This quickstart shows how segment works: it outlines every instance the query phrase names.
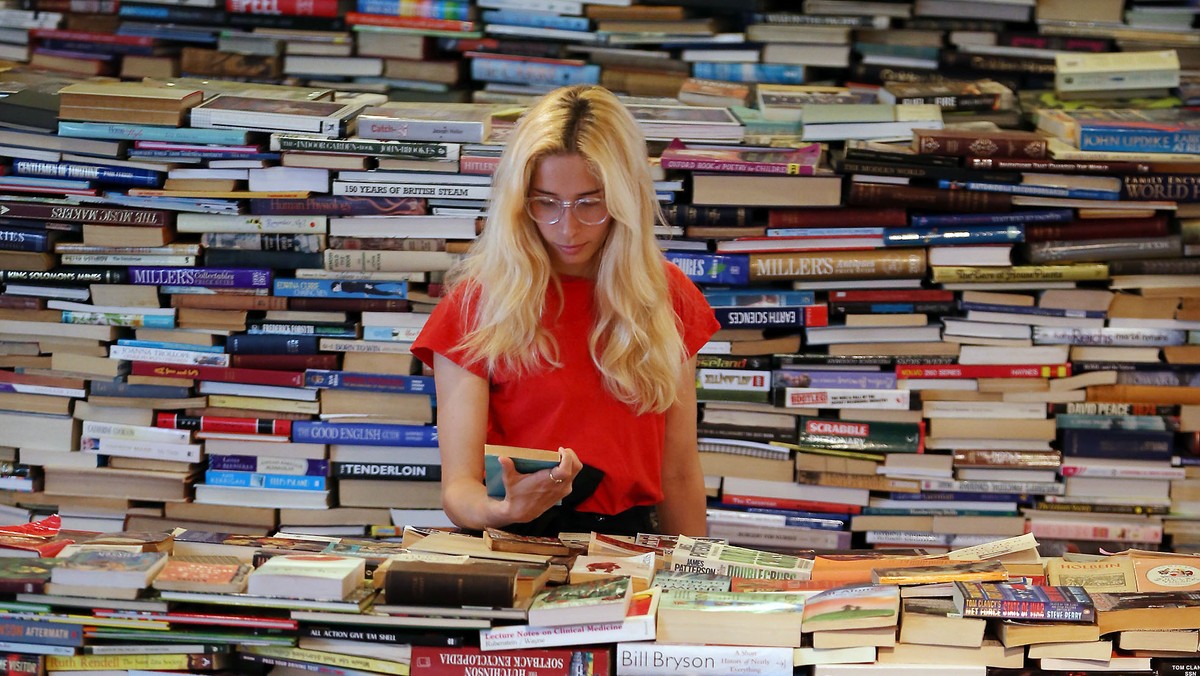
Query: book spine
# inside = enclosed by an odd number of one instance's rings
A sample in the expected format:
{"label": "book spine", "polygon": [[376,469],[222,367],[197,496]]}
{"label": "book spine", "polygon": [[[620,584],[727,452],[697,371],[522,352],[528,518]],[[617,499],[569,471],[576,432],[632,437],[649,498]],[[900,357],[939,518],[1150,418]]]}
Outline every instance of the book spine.
{"label": "book spine", "polygon": [[82,438],[80,442],[81,451],[103,455],[164,460],[193,463],[201,460],[201,446],[196,444],[184,444],[149,442],[111,438]]}
{"label": "book spine", "polygon": [[1046,620],[1080,622],[1087,622],[1095,617],[1094,607],[1073,602],[1033,601],[998,599],[981,599],[967,598],[962,613],[967,616],[978,617],[1035,620]]}
{"label": "book spine", "polygon": [[112,225],[168,226],[174,222],[174,215],[166,210],[108,208],[84,206],[65,206],[0,200],[0,210],[6,217],[29,219]]}
{"label": "book spine", "polygon": [[358,329],[357,324],[352,322],[327,324],[313,323],[287,322],[263,320],[252,320],[246,323],[246,330],[249,335],[309,335],[353,338],[358,336]]}
{"label": "book spine", "polygon": [[357,0],[357,12],[367,14],[381,14],[397,16],[414,17],[459,21],[468,21],[471,17],[472,7],[470,3],[454,0],[424,0],[417,2],[410,0]]}
{"label": "book spine", "polygon": [[921,491],[950,491],[966,493],[993,493],[1016,494],[1059,495],[1063,494],[1064,488],[1063,484],[1052,482],[976,480],[921,479]]}
{"label": "book spine", "polygon": [[722,328],[798,328],[806,326],[828,326],[828,308],[825,304],[796,307],[762,307],[758,308],[726,307],[713,308],[715,315]]}
{"label": "book spine", "polygon": [[[1071,223],[1074,219],[1074,211],[1070,209],[1053,209],[1049,210],[1035,210],[1006,213],[975,213],[935,215],[914,215],[912,221],[914,227],[990,225],[1042,223]],[[1027,233],[1031,226],[1026,226]]]}
{"label": "book spine", "polygon": [[711,254],[674,251],[669,251],[664,253],[668,261],[676,265],[694,282],[722,284],[745,284],[748,280],[748,258],[743,255]]}
{"label": "book spine", "polygon": [[320,459],[303,459],[269,456],[208,455],[208,469],[229,472],[238,472],[259,473],[271,475],[292,475],[325,477],[329,475],[330,464],[328,460]]}
{"label": "book spine", "polygon": [[61,323],[72,324],[103,325],[142,328],[158,328],[171,329],[175,327],[175,318],[171,316],[157,315],[148,315],[133,313],[101,312],[90,312],[63,310],[61,319]]}
{"label": "book spine", "polygon": [[948,266],[936,266],[932,268],[931,279],[936,283],[986,282],[991,283],[1002,282],[1090,281],[1107,279],[1109,274],[1107,265],[1098,263],[1083,263],[1074,265],[1052,265],[996,267]]}
{"label": "book spine", "polygon": [[303,336],[272,334],[236,334],[229,337],[226,342],[226,351],[231,354],[314,354],[318,352],[318,336]]}
{"label": "book spine", "polygon": [[750,63],[737,63],[703,61],[692,63],[692,77],[737,82],[799,85],[805,83],[806,75],[805,66],[786,64]]}
{"label": "book spine", "polygon": [[952,190],[961,190],[1019,195],[1025,195],[1093,200],[1119,200],[1119,192],[1097,190],[1035,185],[1017,184],[990,183],[977,181],[962,181],[938,180],[938,188]]}
{"label": "book spine", "polygon": [[1083,329],[1064,327],[1033,326],[1033,334],[1034,345],[1064,344],[1072,345],[1120,346],[1139,347],[1181,345],[1186,342],[1186,332],[1181,330],[1124,328],[1105,328]]}
{"label": "book spine", "polygon": [[753,209],[746,207],[713,207],[695,206],[687,204],[672,204],[663,206],[663,213],[665,222],[672,225],[685,226],[750,226],[753,215]]}
{"label": "book spine", "polygon": [[1011,138],[995,135],[984,135],[974,136],[955,131],[932,129],[914,130],[913,147],[922,154],[965,157],[969,156],[1008,157],[1032,159],[1046,159],[1048,150],[1048,142],[1044,139],[1032,134],[1022,138]]}
{"label": "book spine", "polygon": [[1165,218],[1158,217],[1149,219],[1108,219],[1091,222],[1084,221],[1057,225],[1026,225],[1026,242],[1034,243],[1058,240],[1088,240],[1127,237],[1146,238],[1166,236],[1169,232],[1169,227]]}
{"label": "book spine", "polygon": [[5,642],[30,643],[58,646],[81,646],[83,642],[82,627],[75,625],[51,623],[13,618],[0,620],[0,628],[3,632]]}
{"label": "book spine", "polygon": [[885,246],[926,246],[970,244],[1009,243],[1023,242],[1025,225],[1019,223],[1010,225],[993,225],[946,227],[932,227],[886,228],[883,235]]}
{"label": "book spine", "polygon": [[788,408],[878,408],[908,410],[911,393],[907,390],[810,388],[788,387],[783,390],[783,405]]}
{"label": "book spine", "polygon": [[873,453],[919,453],[923,451],[924,424],[845,421],[819,418],[801,417],[797,445],[812,449],[825,449]]}
{"label": "book spine", "polygon": [[1200,274],[1200,258],[1180,258],[1178,259],[1156,259],[1112,261],[1109,265],[1109,271],[1111,275],[1185,275]]}
{"label": "book spine", "polygon": [[426,213],[425,199],[415,198],[401,200],[381,198],[322,195],[303,199],[259,199],[249,200],[251,215],[296,215],[323,214],[329,216],[388,215],[417,215]]}
{"label": "book spine", "polygon": [[124,345],[114,345],[109,348],[109,358],[123,360],[171,364],[227,366],[229,357],[224,354],[216,354],[209,352],[139,347]]}
{"label": "book spine", "polygon": [[242,418],[211,416],[191,416],[166,412],[157,412],[155,420],[155,426],[172,429],[204,432],[290,436],[292,421],[275,419]]}
{"label": "book spine", "polygon": [[[1088,464],[1080,465],[1069,459],[1059,467],[1060,474],[1065,477],[1103,478],[1122,479],[1149,479],[1172,480],[1185,478],[1185,470],[1181,467],[1135,467],[1124,465],[1105,466]],[[1112,538],[1107,535],[1095,539],[1126,539],[1130,541],[1148,541],[1132,536],[1125,538],[1118,537]]]}
{"label": "book spine", "polygon": [[732,369],[767,369],[771,367],[771,358],[766,356],[749,356],[743,357],[723,355],[716,355],[698,354],[697,359],[697,368]]}
{"label": "book spine", "polygon": [[332,195],[367,196],[386,196],[402,198],[485,200],[490,197],[491,187],[478,185],[456,185],[410,184],[375,182],[358,182],[333,180]]}
{"label": "book spine", "polygon": [[437,465],[413,463],[378,463],[356,462],[332,462],[333,478],[344,479],[359,479],[421,481],[441,481],[441,466]]}
{"label": "book spine", "polygon": [[896,378],[953,379],[988,378],[1063,378],[1071,375],[1071,364],[1031,365],[1003,364],[999,365],[898,365],[895,372]]}
{"label": "book spine", "polygon": [[926,269],[925,250],[895,248],[886,250],[852,251],[788,252],[766,254],[750,254],[749,259],[749,281],[796,280],[839,280],[893,278],[918,278],[924,276]]}
{"label": "book spine", "polygon": [[800,175],[811,175],[815,173],[815,167],[806,164],[794,163],[736,161],[730,160],[723,161],[686,158],[664,157],[661,161],[662,168],[667,170],[708,171],[753,174]]}
{"label": "book spine", "polygon": [[129,267],[129,283],[139,285],[203,286],[212,287],[259,288],[270,288],[272,272],[270,269],[170,268]]}
{"label": "book spine", "polygon": [[81,434],[86,437],[97,438],[111,438],[128,440],[186,444],[191,442],[191,431],[182,429],[165,429],[161,427],[149,427],[83,420],[81,430]]}
{"label": "book spine", "polygon": [[272,150],[303,152],[316,152],[371,155],[400,158],[440,160],[453,160],[458,158],[461,146],[457,143],[376,139],[323,139],[274,134],[271,141]]}
{"label": "book spine", "polygon": [[782,648],[682,645],[651,643],[619,643],[616,647],[615,663],[618,673],[630,676],[665,676],[673,674],[689,674],[695,676],[722,676],[734,670],[738,673],[785,673],[791,669],[792,649]]}
{"label": "book spine", "polygon": [[1061,439],[1061,447],[1064,457],[1077,457],[1152,460],[1159,461],[1170,460],[1174,447],[1174,433],[1169,431],[1159,431],[1143,430],[1138,431],[1118,430],[1062,429],[1060,433]]}
{"label": "book spine", "polygon": [[1011,197],[1002,193],[994,193],[961,190],[955,191],[903,185],[875,184],[852,181],[846,201],[847,205],[859,207],[885,206],[892,207],[899,205],[907,208],[957,212],[997,212],[1008,211],[1011,207]]}
{"label": "book spine", "polygon": [[957,308],[957,304],[953,301],[943,302],[879,302],[875,303],[867,302],[830,302],[829,313],[834,316],[841,316],[855,314],[935,314],[940,315],[953,313]]}
{"label": "book spine", "polygon": [[1121,198],[1131,200],[1160,200],[1180,202],[1200,202],[1200,178],[1189,174],[1170,174],[1156,173],[1148,175],[1128,175],[1122,177]]}
{"label": "book spine", "polygon": [[427,426],[360,423],[340,423],[336,424],[318,421],[294,421],[292,427],[292,442],[328,444],[352,444],[378,446],[417,446],[428,447],[437,445],[437,427]]}
{"label": "book spine", "polygon": [[277,489],[326,491],[326,476],[278,474],[270,474],[253,472],[229,471],[210,469],[205,472],[205,483],[209,485],[222,486],[249,487]]}
{"label": "book spine", "polygon": [[599,84],[600,76],[600,66],[591,64],[579,65],[553,64],[502,59],[493,59],[476,57],[471,59],[470,72],[471,79],[488,82],[500,82],[521,84],[562,86],[580,84]]}
{"label": "book spine", "polygon": [[1119,129],[1109,129],[1102,126],[1090,126],[1081,123],[1078,142],[1080,151],[1150,152],[1167,153],[1200,153],[1200,131],[1185,129],[1176,131],[1123,127]]}
{"label": "book spine", "polygon": [[305,372],[303,386],[311,388],[322,388],[356,390],[383,392],[397,392],[430,394],[434,392],[432,377],[358,373],[329,370],[310,369]]}
{"label": "book spine", "polygon": [[44,230],[10,227],[0,227],[0,250],[40,252],[51,251],[52,239],[51,234]]}
{"label": "book spine", "polygon": [[1182,255],[1182,243],[1178,235],[1155,238],[1130,238],[1102,239],[1079,241],[1047,241],[1030,244],[1025,247],[1025,257],[1030,264],[1043,264],[1064,261],[1108,261],[1155,258],[1174,258]]}
{"label": "book spine", "polygon": [[1129,174],[1147,174],[1152,172],[1152,165],[1147,163],[1123,162],[1098,162],[1041,160],[1010,158],[968,157],[965,161],[966,168],[974,170],[987,170],[1021,172],[1047,172],[1052,173],[1122,175]]}
{"label": "book spine", "polygon": [[148,170],[54,162],[40,162],[29,160],[16,160],[12,166],[13,172],[20,175],[39,176],[87,180],[94,180],[101,183],[147,187],[158,187],[162,181],[162,173]]}
{"label": "book spine", "polygon": [[[407,281],[382,282],[350,280],[294,279],[280,278],[274,281],[274,295],[294,298],[289,303],[290,308],[298,310],[347,309],[364,309],[360,307],[355,308],[297,302],[308,299],[350,299],[404,301],[407,295]],[[379,311],[402,311],[399,305],[393,307],[379,307]]]}
{"label": "book spine", "polygon": [[271,251],[291,251],[307,253],[317,253],[325,248],[325,239],[323,235],[278,233],[222,233],[206,232],[201,235],[201,245],[207,249],[229,249]]}

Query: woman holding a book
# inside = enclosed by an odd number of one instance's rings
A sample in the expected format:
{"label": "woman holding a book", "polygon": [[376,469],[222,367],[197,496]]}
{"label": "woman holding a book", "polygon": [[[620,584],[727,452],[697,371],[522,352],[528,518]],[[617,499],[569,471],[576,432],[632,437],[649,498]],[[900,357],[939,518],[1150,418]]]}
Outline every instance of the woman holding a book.
{"label": "woman holding a book", "polygon": [[[704,535],[706,527],[703,479],[696,448],[695,353],[719,327],[709,305],[686,276],[662,257],[651,232],[658,210],[643,137],[633,117],[609,91],[592,85],[562,88],[544,96],[522,117],[507,145],[494,178],[487,225],[469,254],[450,275],[447,291],[411,351],[434,369],[437,388],[443,507],[455,524],[472,530],[496,527],[526,534],[597,531],[608,533],[664,532]],[[558,466],[526,474],[517,473],[511,459],[501,459],[505,498],[488,498],[483,481],[485,443],[562,451]]]}

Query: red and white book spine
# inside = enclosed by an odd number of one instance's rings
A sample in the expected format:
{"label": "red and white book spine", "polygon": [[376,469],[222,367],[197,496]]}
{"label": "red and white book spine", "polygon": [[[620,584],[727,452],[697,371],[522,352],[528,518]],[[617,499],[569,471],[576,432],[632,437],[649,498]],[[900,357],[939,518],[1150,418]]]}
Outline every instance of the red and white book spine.
{"label": "red and white book spine", "polygon": [[155,426],[162,428],[212,433],[228,433],[232,434],[290,436],[292,420],[206,416],[190,416],[167,412],[160,412],[156,414]]}
{"label": "red and white book spine", "polygon": [[459,165],[459,173],[471,175],[493,175],[499,163],[499,156],[460,156]]}
{"label": "red and white book spine", "polygon": [[1142,466],[1136,466],[1129,464],[1077,463],[1070,458],[1065,458],[1059,470],[1063,477],[1117,478],[1142,479],[1164,479],[1173,480],[1186,478],[1186,468],[1154,464]]}
{"label": "red and white book spine", "polygon": [[1053,521],[1036,518],[1029,521],[1028,530],[1037,538],[1095,541],[1113,541],[1127,543],[1158,543],[1162,541],[1163,532],[1161,523],[1148,521],[1141,523],[1131,523],[1121,522],[1103,523],[1092,520],[1086,521]]}
{"label": "red and white book spine", "polygon": [[610,673],[609,654],[606,649],[527,649],[484,651],[476,647],[450,647],[413,645],[409,676],[470,676],[483,673],[535,673],[539,676],[571,676],[584,673],[597,674]]}
{"label": "red and white book spine", "polygon": [[1009,364],[983,365],[931,364],[897,365],[895,369],[897,379],[921,378],[926,379],[964,379],[987,378],[1059,378],[1071,376],[1071,364],[1031,364],[1027,365]]}
{"label": "red and white book spine", "polygon": [[140,361],[134,361],[131,366],[131,374],[151,376],[263,385],[300,387],[304,385],[304,372],[195,365],[182,366]]}
{"label": "red and white book spine", "polygon": [[338,0],[226,0],[226,8],[227,12],[262,15],[313,16],[318,17],[335,18],[339,16],[340,8]]}

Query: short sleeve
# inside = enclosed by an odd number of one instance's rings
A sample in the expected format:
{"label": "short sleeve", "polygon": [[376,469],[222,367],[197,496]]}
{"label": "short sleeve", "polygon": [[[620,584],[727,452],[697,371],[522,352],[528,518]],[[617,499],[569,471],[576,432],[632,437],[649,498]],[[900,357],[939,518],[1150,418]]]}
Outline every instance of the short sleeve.
{"label": "short sleeve", "polygon": [[664,261],[668,278],[668,284],[675,312],[680,321],[684,345],[689,357],[693,356],[707,343],[720,327],[714,312],[703,294],[691,280],[674,264]]}
{"label": "short sleeve", "polygon": [[477,361],[467,363],[462,352],[458,349],[467,331],[466,318],[464,310],[471,285],[461,284],[454,287],[448,296],[437,304],[411,348],[411,353],[422,362],[432,367],[435,354],[441,354],[456,364],[486,380],[488,376],[484,363]]}

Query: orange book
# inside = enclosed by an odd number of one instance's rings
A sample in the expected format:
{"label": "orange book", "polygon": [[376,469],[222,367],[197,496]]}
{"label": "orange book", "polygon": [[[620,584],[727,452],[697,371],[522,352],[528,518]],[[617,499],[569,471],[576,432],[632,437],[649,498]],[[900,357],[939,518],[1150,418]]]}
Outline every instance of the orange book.
{"label": "orange book", "polygon": [[873,571],[877,568],[888,568],[926,566],[934,565],[947,560],[925,558],[917,556],[894,556],[863,554],[832,554],[830,555],[819,555],[814,558],[810,579],[814,581],[835,580],[845,584],[856,583],[871,583]]}
{"label": "orange book", "polygon": [[1187,405],[1200,404],[1200,387],[1163,386],[1159,385],[1106,385],[1087,387],[1087,402],[1124,402],[1175,405]]}

